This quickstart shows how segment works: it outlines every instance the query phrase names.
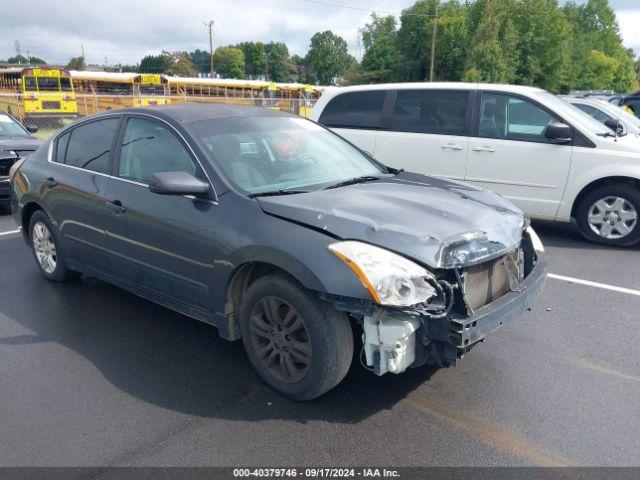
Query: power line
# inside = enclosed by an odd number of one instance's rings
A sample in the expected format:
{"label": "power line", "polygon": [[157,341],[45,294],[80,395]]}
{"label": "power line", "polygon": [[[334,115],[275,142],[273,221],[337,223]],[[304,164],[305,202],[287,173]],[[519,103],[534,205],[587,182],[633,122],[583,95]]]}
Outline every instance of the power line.
{"label": "power line", "polygon": [[402,16],[400,15],[423,17],[432,18],[436,16],[436,15],[405,12],[398,12],[379,10],[374,10],[346,5],[335,3],[326,2],[318,0],[303,0],[303,1],[320,5],[340,8],[358,11],[384,15],[389,15]]}

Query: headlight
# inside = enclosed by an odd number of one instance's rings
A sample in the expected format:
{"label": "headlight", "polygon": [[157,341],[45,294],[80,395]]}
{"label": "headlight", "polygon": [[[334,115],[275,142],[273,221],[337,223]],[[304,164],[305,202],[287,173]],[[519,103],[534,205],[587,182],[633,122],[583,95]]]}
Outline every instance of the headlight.
{"label": "headlight", "polygon": [[428,281],[435,281],[434,275],[424,268],[409,260],[388,250],[365,243],[356,241],[344,241],[330,244],[327,248],[347,264],[356,274],[370,293],[376,303],[395,306],[409,306],[425,302],[436,296],[436,290]]}

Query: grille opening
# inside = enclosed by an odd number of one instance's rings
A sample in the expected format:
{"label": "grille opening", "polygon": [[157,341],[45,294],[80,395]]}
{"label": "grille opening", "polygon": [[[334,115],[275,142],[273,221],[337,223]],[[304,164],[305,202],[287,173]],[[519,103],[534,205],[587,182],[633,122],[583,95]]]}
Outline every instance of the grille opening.
{"label": "grille opening", "polygon": [[521,250],[515,250],[505,256],[495,260],[466,268],[463,275],[464,289],[467,304],[473,311],[491,303],[513,289],[514,278],[519,283],[523,278],[523,263]]}

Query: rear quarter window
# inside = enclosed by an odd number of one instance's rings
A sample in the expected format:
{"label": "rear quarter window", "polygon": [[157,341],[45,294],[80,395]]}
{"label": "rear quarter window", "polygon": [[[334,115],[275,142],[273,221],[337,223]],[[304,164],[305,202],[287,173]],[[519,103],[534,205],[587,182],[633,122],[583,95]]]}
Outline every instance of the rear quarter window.
{"label": "rear quarter window", "polygon": [[324,109],[318,122],[328,127],[357,128],[378,128],[380,123],[380,119],[386,91],[364,91],[343,93],[330,100]]}

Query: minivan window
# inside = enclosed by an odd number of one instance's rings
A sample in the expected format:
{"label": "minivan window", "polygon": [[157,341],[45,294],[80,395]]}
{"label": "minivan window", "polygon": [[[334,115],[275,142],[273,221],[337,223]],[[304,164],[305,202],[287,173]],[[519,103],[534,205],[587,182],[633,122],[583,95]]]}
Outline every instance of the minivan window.
{"label": "minivan window", "polygon": [[386,91],[380,91],[363,91],[351,92],[340,94],[329,101],[319,118],[319,123],[331,127],[356,128],[378,128]]}
{"label": "minivan window", "polygon": [[118,175],[123,178],[147,184],[152,174],[160,172],[178,171],[196,175],[198,169],[187,150],[173,133],[163,125],[155,121],[139,118],[130,118],[127,123],[121,149]]}
{"label": "minivan window", "polygon": [[611,118],[610,116],[598,109],[592,106],[584,104],[574,103],[573,105],[589,115],[602,123],[604,123]]}
{"label": "minivan window", "polygon": [[426,133],[452,135],[465,135],[465,124],[469,92],[463,91],[414,90],[399,90],[390,123],[389,128],[394,131]]}
{"label": "minivan window", "polygon": [[[72,166],[100,173],[110,173],[110,165],[115,134],[118,128],[120,120],[119,118],[111,118],[92,122],[75,127],[71,132],[63,162],[58,155],[60,151],[59,147],[57,152],[56,161]],[[62,136],[58,142],[60,148]]]}
{"label": "minivan window", "polygon": [[480,137],[544,143],[550,142],[545,135],[546,128],[550,123],[559,121],[556,117],[537,105],[525,99],[505,94],[484,93],[482,97],[478,133]]}

